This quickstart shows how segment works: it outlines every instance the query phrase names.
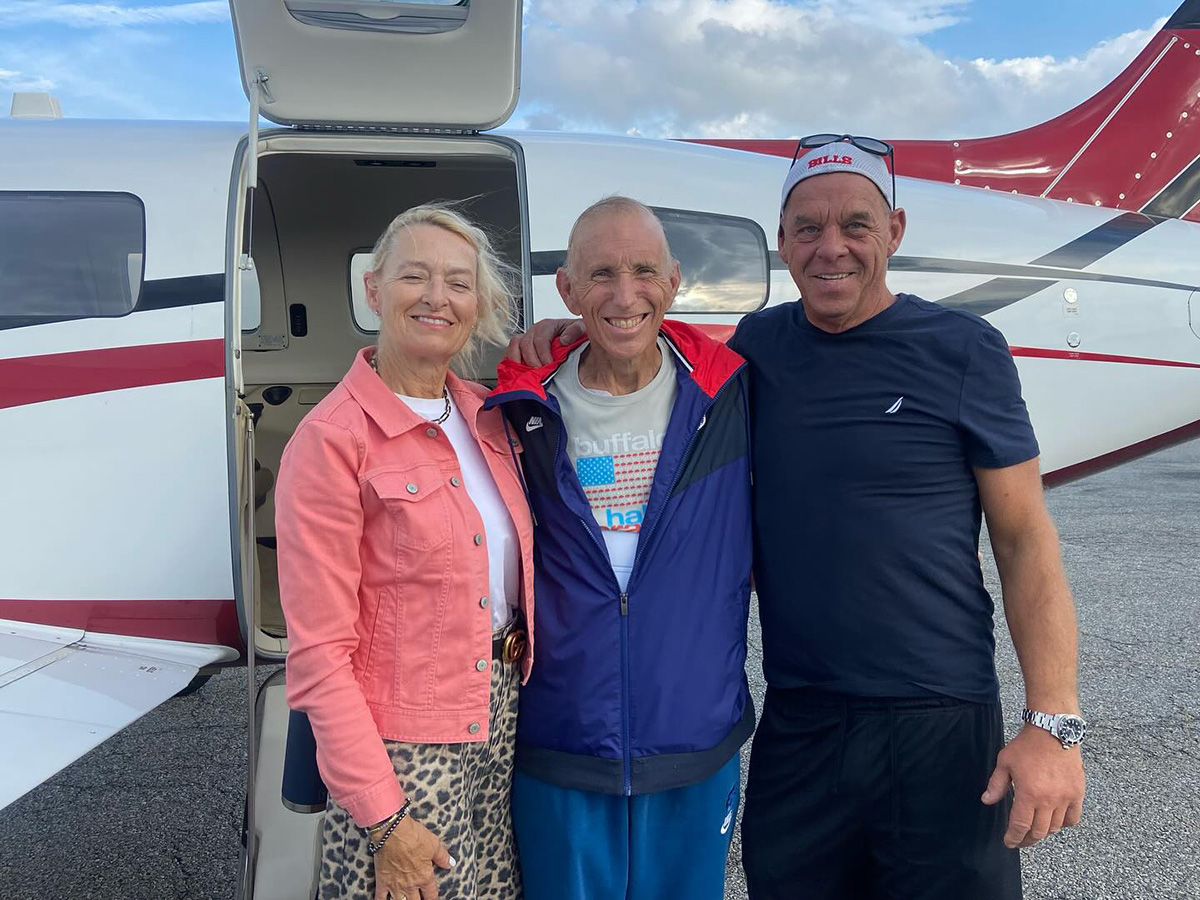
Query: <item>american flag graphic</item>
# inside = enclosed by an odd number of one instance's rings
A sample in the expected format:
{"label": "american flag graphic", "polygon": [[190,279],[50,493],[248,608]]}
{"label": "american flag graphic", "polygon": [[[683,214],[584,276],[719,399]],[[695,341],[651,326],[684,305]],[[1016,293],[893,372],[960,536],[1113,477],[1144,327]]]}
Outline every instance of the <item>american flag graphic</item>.
{"label": "american flag graphic", "polygon": [[[657,449],[631,453],[577,458],[576,472],[585,494],[599,521],[611,523],[600,526],[623,531],[640,532],[642,514],[649,498],[655,470],[660,453]],[[634,523],[625,522],[629,512],[638,512]]]}

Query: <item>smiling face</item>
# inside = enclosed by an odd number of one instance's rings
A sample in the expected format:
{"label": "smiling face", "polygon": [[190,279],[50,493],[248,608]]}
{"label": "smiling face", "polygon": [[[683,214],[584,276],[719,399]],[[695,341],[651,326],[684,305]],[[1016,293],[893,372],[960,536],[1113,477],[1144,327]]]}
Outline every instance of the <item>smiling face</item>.
{"label": "smiling face", "polygon": [[476,291],[477,261],[474,248],[466,239],[433,224],[416,224],[398,231],[380,270],[366,273],[365,278],[368,305],[380,317],[379,352],[394,359],[448,364],[466,343],[478,319],[478,299]]}
{"label": "smiling face", "polygon": [[558,269],[557,286],[569,311],[583,318],[592,349],[615,361],[658,363],[656,343],[659,327],[679,288],[680,276],[679,264],[671,259],[661,224],[653,216],[639,209],[616,209],[597,211],[576,226],[567,268]]}
{"label": "smiling face", "polygon": [[890,210],[874,183],[861,175],[841,172],[811,177],[799,183],[790,194],[781,217],[779,253],[801,293],[805,313],[812,324],[825,331],[840,332],[864,322],[890,305],[894,298],[886,286],[887,259],[898,250],[907,224],[904,209]]}

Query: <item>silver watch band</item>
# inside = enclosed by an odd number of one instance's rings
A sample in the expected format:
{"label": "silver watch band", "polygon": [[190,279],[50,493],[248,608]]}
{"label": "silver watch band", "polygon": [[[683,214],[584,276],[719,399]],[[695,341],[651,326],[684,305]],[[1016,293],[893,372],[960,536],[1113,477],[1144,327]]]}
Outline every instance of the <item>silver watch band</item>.
{"label": "silver watch band", "polygon": [[1025,709],[1022,716],[1023,720],[1040,728],[1053,733],[1055,724],[1059,716],[1048,714],[1043,712]]}
{"label": "silver watch band", "polygon": [[1080,716],[1068,713],[1050,714],[1025,708],[1022,714],[1022,720],[1048,732],[1061,742],[1063,749],[1068,749],[1082,742],[1088,726],[1086,721]]}

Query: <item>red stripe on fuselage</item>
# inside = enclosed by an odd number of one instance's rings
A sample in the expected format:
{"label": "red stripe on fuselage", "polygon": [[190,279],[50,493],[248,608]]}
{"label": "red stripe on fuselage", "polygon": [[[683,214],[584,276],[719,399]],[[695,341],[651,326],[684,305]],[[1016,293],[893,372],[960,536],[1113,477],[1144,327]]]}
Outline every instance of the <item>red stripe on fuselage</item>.
{"label": "red stripe on fuselage", "polygon": [[240,650],[244,647],[235,604],[232,600],[169,599],[149,600],[70,600],[0,599],[0,619],[79,629],[90,632],[160,639],[191,643],[219,644]]}
{"label": "red stripe on fuselage", "polygon": [[1150,454],[1200,437],[1200,420],[1165,433],[1076,464],[1068,466],[1045,475],[1042,482],[1049,488],[1083,478]]}
{"label": "red stripe on fuselage", "polygon": [[1200,369],[1200,363],[1108,354],[1092,353],[1070,350],[1056,350],[1040,348],[1010,347],[1013,357],[1021,357],[1088,361],[1168,367],[1179,367]]}
{"label": "red stripe on fuselage", "polygon": [[144,386],[176,383],[223,376],[225,372],[224,342],[219,339],[118,347],[6,359],[0,359],[0,409],[72,397]]}

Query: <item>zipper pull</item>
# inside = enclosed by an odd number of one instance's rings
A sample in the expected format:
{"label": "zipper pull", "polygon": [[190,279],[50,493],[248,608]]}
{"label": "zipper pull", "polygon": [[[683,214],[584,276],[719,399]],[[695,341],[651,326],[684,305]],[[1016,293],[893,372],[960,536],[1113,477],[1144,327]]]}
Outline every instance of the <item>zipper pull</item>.
{"label": "zipper pull", "polygon": [[628,616],[628,598],[626,592],[622,592],[620,595],[620,612],[622,616]]}

